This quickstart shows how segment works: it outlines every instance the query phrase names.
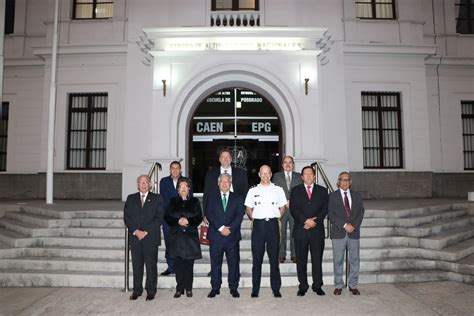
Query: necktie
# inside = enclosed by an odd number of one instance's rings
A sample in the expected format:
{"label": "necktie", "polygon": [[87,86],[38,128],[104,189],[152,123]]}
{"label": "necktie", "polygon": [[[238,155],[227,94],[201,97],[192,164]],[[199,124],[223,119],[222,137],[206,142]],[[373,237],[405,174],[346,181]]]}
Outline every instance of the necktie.
{"label": "necktie", "polygon": [[141,205],[143,208],[145,201],[145,195],[143,194],[141,194]]}
{"label": "necktie", "polygon": [[224,211],[224,212],[226,211],[227,203],[226,195],[224,192],[222,199],[222,203]]}
{"label": "necktie", "polygon": [[291,180],[290,175],[288,172],[286,178],[286,183],[288,191],[290,190]]}
{"label": "necktie", "polygon": [[312,196],[311,187],[309,184],[307,187],[308,198],[311,199]]}
{"label": "necktie", "polygon": [[350,217],[350,208],[349,201],[347,196],[347,192],[344,192],[344,206],[347,218],[349,219]]}

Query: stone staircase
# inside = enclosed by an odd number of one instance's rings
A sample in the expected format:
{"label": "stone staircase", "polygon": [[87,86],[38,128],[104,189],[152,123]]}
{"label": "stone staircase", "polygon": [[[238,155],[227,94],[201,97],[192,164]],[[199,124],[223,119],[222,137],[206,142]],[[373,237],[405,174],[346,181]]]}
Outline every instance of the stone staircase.
{"label": "stone staircase", "polygon": [[[0,205],[0,209],[6,210],[4,217],[0,218],[0,287],[20,286],[99,287],[124,288],[124,232],[121,207],[114,210],[82,210],[77,206],[72,210],[59,209],[21,205]],[[361,266],[360,283],[413,282],[451,280],[474,284],[474,216],[473,203],[448,203],[397,210],[387,210],[367,209],[361,232]],[[251,277],[250,222],[245,218],[242,227],[241,256],[241,287],[251,287]],[[208,246],[203,246],[203,259],[196,261],[194,287],[210,288],[210,278],[206,276],[210,269]],[[327,238],[323,264],[324,284],[333,284],[332,251],[331,241]],[[288,262],[280,265],[283,286],[297,286],[296,265]],[[159,288],[173,288],[175,283],[174,277],[158,277]],[[263,268],[262,286],[269,287],[269,263],[264,263]],[[166,270],[163,245],[159,251],[158,272]],[[223,265],[224,278],[228,267]],[[224,279],[223,286],[228,282]]]}

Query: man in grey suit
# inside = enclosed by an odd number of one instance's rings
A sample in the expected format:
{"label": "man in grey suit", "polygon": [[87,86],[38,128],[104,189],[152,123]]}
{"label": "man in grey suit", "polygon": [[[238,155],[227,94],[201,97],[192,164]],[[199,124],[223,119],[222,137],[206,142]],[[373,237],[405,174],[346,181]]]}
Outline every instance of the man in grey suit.
{"label": "man in grey suit", "polygon": [[279,262],[284,263],[286,259],[287,243],[287,226],[290,225],[290,253],[292,262],[296,264],[296,257],[293,233],[294,220],[290,212],[289,207],[290,207],[289,203],[291,191],[292,188],[302,183],[301,174],[293,171],[294,169],[294,159],[290,156],[285,156],[282,161],[282,167],[283,171],[274,174],[272,181],[275,184],[283,188],[288,204],[288,208],[281,219],[281,239],[279,253]]}
{"label": "man in grey suit", "polygon": [[344,171],[339,174],[337,184],[339,189],[329,195],[328,216],[331,223],[331,236],[333,248],[334,282],[335,286],[334,295],[341,295],[343,284],[343,271],[344,255],[346,248],[348,251],[349,267],[350,273],[348,282],[350,291],[354,295],[360,295],[360,291],[357,289],[358,283],[360,260],[359,261],[360,237],[360,228],[364,214],[364,207],[361,195],[354,191],[350,190],[351,182],[350,174]]}

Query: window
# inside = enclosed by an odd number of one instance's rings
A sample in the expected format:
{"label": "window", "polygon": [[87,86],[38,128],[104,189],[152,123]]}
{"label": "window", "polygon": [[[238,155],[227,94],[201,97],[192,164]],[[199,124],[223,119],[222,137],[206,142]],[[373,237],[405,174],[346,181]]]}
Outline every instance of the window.
{"label": "window", "polygon": [[463,134],[464,162],[464,170],[474,170],[474,101],[461,101],[462,115]]}
{"label": "window", "polygon": [[458,11],[457,17],[456,32],[462,34],[474,34],[474,0],[458,0],[456,4]]}
{"label": "window", "polygon": [[74,0],[73,13],[73,19],[105,19],[113,17],[113,0]]}
{"label": "window", "polygon": [[15,0],[6,0],[5,5],[5,19],[4,30],[4,34],[13,34],[14,32],[15,11]]}
{"label": "window", "polygon": [[7,102],[2,102],[1,108],[0,111],[0,171],[6,171],[7,144],[8,132],[8,125],[9,107],[9,103]]}
{"label": "window", "polygon": [[362,116],[363,158],[364,168],[369,169],[381,168],[386,169],[403,167],[402,152],[401,108],[400,105],[400,94],[396,92],[362,92]]}
{"label": "window", "polygon": [[75,93],[69,95],[68,143],[67,148],[67,169],[105,169],[106,165],[106,148],[107,126],[107,115],[108,97],[107,93]]}
{"label": "window", "polygon": [[212,11],[257,11],[259,10],[258,5],[258,0],[212,0]]}
{"label": "window", "polygon": [[363,19],[396,19],[395,8],[395,0],[356,0],[355,5],[356,3],[356,17]]}

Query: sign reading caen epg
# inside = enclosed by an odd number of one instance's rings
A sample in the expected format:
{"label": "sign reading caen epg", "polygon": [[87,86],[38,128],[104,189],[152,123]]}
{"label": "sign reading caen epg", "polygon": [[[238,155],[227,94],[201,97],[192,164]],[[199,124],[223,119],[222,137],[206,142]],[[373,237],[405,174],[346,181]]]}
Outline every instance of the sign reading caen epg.
{"label": "sign reading caen epg", "polygon": [[[251,118],[239,117],[237,120],[237,130],[239,135],[245,134],[250,135],[250,134],[267,135],[278,135],[278,118],[261,118],[257,119]],[[194,133],[203,135],[208,134],[234,134],[235,123],[233,118],[223,119],[194,119]]]}

